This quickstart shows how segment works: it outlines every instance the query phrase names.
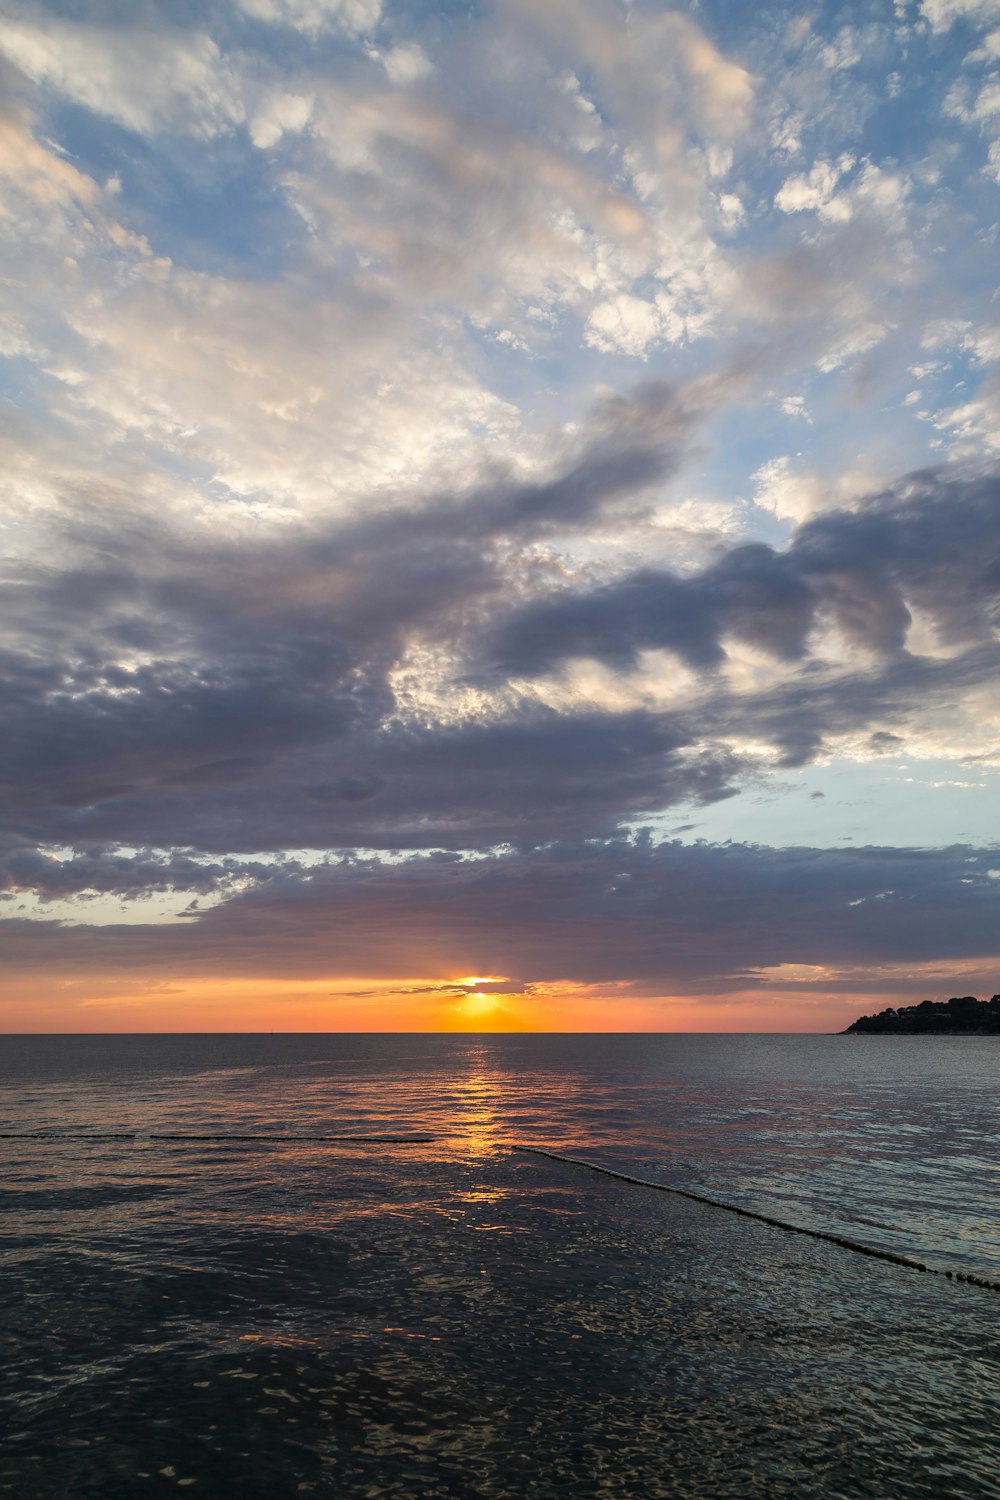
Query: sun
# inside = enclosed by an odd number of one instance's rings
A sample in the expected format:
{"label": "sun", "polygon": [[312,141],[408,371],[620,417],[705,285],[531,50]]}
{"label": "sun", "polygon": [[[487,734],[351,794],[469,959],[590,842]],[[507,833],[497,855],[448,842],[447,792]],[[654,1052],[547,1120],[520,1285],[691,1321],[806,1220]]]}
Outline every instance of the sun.
{"label": "sun", "polygon": [[477,991],[467,995],[461,1004],[462,1011],[467,1015],[478,1017],[487,1016],[497,1011],[500,1007],[498,997]]}

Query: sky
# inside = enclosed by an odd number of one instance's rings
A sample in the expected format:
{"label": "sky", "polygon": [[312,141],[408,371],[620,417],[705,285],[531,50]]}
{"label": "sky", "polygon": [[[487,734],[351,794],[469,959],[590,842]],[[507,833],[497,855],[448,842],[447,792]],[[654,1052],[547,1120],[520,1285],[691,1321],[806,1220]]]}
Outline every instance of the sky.
{"label": "sky", "polygon": [[863,4],[626,3],[622,0],[4,0],[0,25],[0,674],[0,1031],[466,1030],[832,1031],[883,1005],[1000,989],[1000,0],[868,0]]}

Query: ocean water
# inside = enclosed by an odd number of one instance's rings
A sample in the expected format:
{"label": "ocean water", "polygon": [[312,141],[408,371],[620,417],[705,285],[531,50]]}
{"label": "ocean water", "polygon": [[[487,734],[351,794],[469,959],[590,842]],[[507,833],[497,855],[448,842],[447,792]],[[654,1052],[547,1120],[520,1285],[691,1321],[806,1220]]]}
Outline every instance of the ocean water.
{"label": "ocean water", "polygon": [[[253,1036],[0,1038],[0,1225],[4,1241],[0,1288],[0,1495],[130,1500],[134,1496],[526,1496],[885,1497],[1000,1496],[1000,1293],[903,1268],[673,1196],[509,1149],[516,1141],[563,1153],[957,1271],[1000,1280],[1000,1046],[991,1039],[841,1037],[257,1035]],[[352,1143],[301,1139],[332,1135],[432,1135],[430,1141]],[[154,1135],[275,1137],[267,1140],[153,1140]]]}

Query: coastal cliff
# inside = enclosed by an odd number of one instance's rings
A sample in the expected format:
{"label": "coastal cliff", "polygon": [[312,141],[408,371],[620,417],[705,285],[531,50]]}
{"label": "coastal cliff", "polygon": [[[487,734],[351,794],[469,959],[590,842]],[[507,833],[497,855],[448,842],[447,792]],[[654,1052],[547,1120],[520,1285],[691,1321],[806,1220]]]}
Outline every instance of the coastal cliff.
{"label": "coastal cliff", "polygon": [[926,1000],[916,1005],[897,1009],[887,1008],[878,1014],[859,1017],[843,1033],[911,1035],[926,1034],[951,1035],[1000,1035],[1000,993],[983,1002],[972,996],[954,997],[942,1002]]}

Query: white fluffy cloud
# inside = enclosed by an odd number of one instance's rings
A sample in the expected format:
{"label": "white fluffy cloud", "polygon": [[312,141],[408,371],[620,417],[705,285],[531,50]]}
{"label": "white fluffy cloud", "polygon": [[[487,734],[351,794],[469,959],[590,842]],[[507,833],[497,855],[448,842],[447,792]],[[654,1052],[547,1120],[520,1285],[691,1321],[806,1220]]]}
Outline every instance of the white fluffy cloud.
{"label": "white fluffy cloud", "polygon": [[835,193],[841,178],[854,166],[854,157],[845,154],[836,162],[820,161],[814,164],[808,172],[789,176],[775,197],[775,207],[784,213],[815,212],[821,217],[836,221],[849,217],[849,212],[843,202]]}
{"label": "white fluffy cloud", "polygon": [[841,474],[823,474],[819,470],[801,462],[801,455],[781,455],[769,460],[752,475],[754,503],[780,520],[794,524],[801,524],[826,510],[850,508],[859,500],[877,489],[882,477],[868,464],[860,461]]}
{"label": "white fluffy cloud", "polygon": [[166,128],[190,129],[209,138],[242,122],[245,116],[240,81],[214,39],[208,33],[146,28],[137,23],[122,29],[45,17],[38,20],[7,20],[0,32],[0,49],[29,78],[141,134]]}
{"label": "white fluffy cloud", "polygon": [[930,23],[933,30],[938,32],[947,30],[958,21],[965,20],[977,25],[990,25],[1000,18],[1000,0],[921,0],[921,13]]}
{"label": "white fluffy cloud", "polygon": [[381,62],[390,81],[404,86],[427,78],[433,71],[433,66],[422,48],[413,42],[399,45],[382,52],[374,50],[371,55]]}
{"label": "white fluffy cloud", "polygon": [[239,7],[246,15],[269,23],[287,25],[312,37],[332,28],[353,33],[371,32],[377,27],[382,13],[381,0],[238,0]]}

